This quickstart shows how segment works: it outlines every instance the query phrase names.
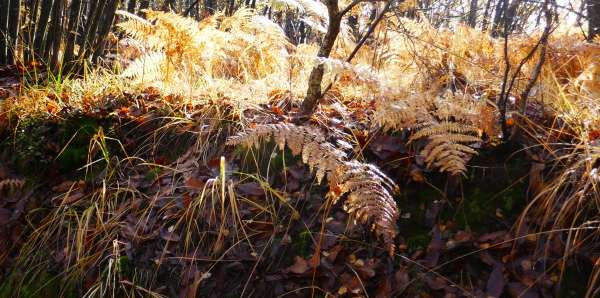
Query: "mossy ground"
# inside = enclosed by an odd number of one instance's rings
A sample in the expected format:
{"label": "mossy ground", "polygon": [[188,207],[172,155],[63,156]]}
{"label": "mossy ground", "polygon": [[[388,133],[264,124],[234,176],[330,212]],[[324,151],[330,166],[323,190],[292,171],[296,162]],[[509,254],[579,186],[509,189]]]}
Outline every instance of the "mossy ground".
{"label": "mossy ground", "polygon": [[519,154],[512,156],[506,154],[507,150],[502,147],[493,147],[479,151],[479,156],[473,156],[469,163],[467,177],[463,177],[452,193],[446,193],[446,199],[440,191],[446,189],[448,181],[444,176],[436,173],[426,175],[427,183],[411,182],[410,187],[416,187],[414,193],[399,200],[398,204],[404,214],[410,213],[410,217],[398,221],[401,235],[406,239],[409,252],[426,250],[431,240],[430,232],[424,223],[428,218],[428,208],[436,201],[447,200],[442,206],[436,221],[452,221],[455,225],[454,231],[466,231],[482,234],[508,228],[498,220],[504,220],[509,224],[514,223],[527,203],[527,185],[526,181],[531,165],[523,156]]}

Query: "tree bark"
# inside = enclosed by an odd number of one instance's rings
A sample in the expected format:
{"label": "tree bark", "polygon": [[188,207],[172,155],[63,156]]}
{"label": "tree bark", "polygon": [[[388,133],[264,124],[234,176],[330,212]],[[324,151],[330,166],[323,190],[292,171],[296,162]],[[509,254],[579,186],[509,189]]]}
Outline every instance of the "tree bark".
{"label": "tree bark", "polygon": [[33,0],[32,7],[30,10],[28,18],[29,19],[28,23],[23,31],[23,44],[24,42],[23,51],[24,57],[23,57],[25,64],[27,64],[34,59],[34,53],[32,52],[33,48],[33,44],[35,29],[35,25],[38,19],[38,9],[40,4],[40,0]]}
{"label": "tree bark", "polygon": [[489,10],[492,2],[493,2],[493,0],[489,0],[486,2],[486,6],[484,12],[482,26],[482,31],[484,31],[488,29],[489,22],[489,18],[490,12]]}
{"label": "tree bark", "polygon": [[45,48],[44,44],[48,23],[52,10],[53,0],[43,0],[38,24],[35,34],[34,41],[34,54],[38,56],[39,59],[45,62],[48,62],[46,57],[44,54],[44,48]]}
{"label": "tree bark", "polygon": [[[326,4],[327,6],[329,18],[328,30],[324,38],[321,46],[317,55],[317,57],[324,58],[328,58],[333,48],[335,41],[340,30],[341,21],[344,15],[350,11],[355,5],[359,4],[362,0],[355,0],[340,12],[337,0],[327,0]],[[319,63],[311,72],[309,79],[307,92],[306,96],[301,105],[301,109],[305,112],[311,114],[316,106],[322,98],[321,84],[325,69],[323,63]],[[368,31],[349,57],[347,61],[351,60],[353,56],[368,37],[370,33]],[[371,33],[373,28],[389,8],[392,2],[389,0],[377,21],[374,22],[370,31]]]}
{"label": "tree bark", "polygon": [[3,35],[7,33],[8,31],[9,7],[9,0],[0,0],[0,65],[7,64],[8,44],[7,39]]}
{"label": "tree bark", "polygon": [[136,4],[136,0],[129,0],[127,7],[127,11],[133,14],[135,11]]}
{"label": "tree bark", "polygon": [[502,15],[504,14],[507,0],[499,0],[496,6],[494,18],[492,25],[492,36],[495,37],[501,36],[500,35],[503,30],[504,26],[501,26]]}
{"label": "tree bark", "polygon": [[[51,70],[55,71],[59,69],[59,61],[58,56],[62,39],[63,30],[62,20],[63,22],[63,10],[64,0],[56,0],[54,4],[51,23],[51,38],[49,35],[49,40],[47,46],[46,44],[47,53],[51,53],[50,57],[49,66]],[[51,42],[52,46],[50,49],[50,43]]]}
{"label": "tree bark", "polygon": [[110,33],[111,28],[112,28],[116,10],[118,9],[119,0],[111,0],[111,1],[105,11],[104,18],[102,24],[102,26],[100,30],[98,39],[98,43],[94,51],[92,62],[97,63],[99,57],[103,55],[106,46],[108,34]]}
{"label": "tree bark", "polygon": [[64,54],[63,60],[63,64],[67,65],[72,63],[74,59],[74,53],[75,43],[77,35],[76,31],[79,21],[81,13],[81,0],[72,0],[70,10],[68,28],[67,30],[68,32],[67,42]]}
{"label": "tree bark", "polygon": [[469,9],[469,13],[467,22],[468,24],[471,28],[475,28],[476,24],[477,11],[478,5],[478,0],[471,0]]}
{"label": "tree bark", "polygon": [[147,9],[149,8],[150,2],[149,0],[142,0],[140,3],[139,12],[138,10],[138,15],[143,18],[147,17],[146,16],[146,14],[141,10]]}
{"label": "tree bark", "polygon": [[177,12],[174,6],[175,4],[175,0],[165,0],[161,8],[161,10],[166,12],[173,11],[174,13],[178,13]]}
{"label": "tree bark", "polygon": [[18,60],[20,60],[16,57],[17,49],[17,43],[19,35],[20,27],[20,18],[21,0],[9,0],[8,23],[8,31],[5,31],[5,36],[2,38],[5,38],[8,47],[6,49],[6,64],[14,64]]}
{"label": "tree bark", "polygon": [[80,47],[79,56],[82,61],[86,59],[91,55],[94,44],[95,37],[105,5],[106,5],[107,0],[100,0],[93,5],[88,16],[88,20]]}
{"label": "tree bark", "polygon": [[197,0],[195,1],[191,4],[189,6],[184,12],[183,15],[184,17],[188,17],[190,13],[197,4],[198,6],[198,4],[200,0]]}
{"label": "tree bark", "polygon": [[[343,15],[339,12],[338,0],[326,0],[329,18],[328,30],[323,39],[323,42],[319,50],[317,57],[328,58],[330,54],[338,34],[339,34],[341,21]],[[301,109],[311,114],[320,100],[322,95],[321,90],[321,85],[324,72],[324,63],[319,63],[311,72],[308,83],[309,85],[306,96],[301,105]]]}
{"label": "tree bark", "polygon": [[600,34],[600,0],[587,0],[586,3],[587,8],[588,24],[588,35],[587,37],[588,41],[592,41],[594,39],[595,35]]}
{"label": "tree bark", "polygon": [[207,10],[210,15],[213,15],[215,12],[216,4],[216,0],[204,0],[204,6],[206,10]]}

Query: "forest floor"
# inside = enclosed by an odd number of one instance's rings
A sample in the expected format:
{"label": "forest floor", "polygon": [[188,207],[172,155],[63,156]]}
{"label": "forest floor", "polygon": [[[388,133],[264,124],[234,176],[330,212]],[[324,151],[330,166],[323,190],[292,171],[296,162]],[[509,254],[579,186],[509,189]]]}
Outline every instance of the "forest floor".
{"label": "forest floor", "polygon": [[[115,54],[99,69],[84,68],[80,76],[54,74],[38,63],[0,67],[0,297],[428,297],[595,297],[600,282],[599,215],[600,119],[599,44],[581,41],[581,35],[563,28],[509,36],[503,39],[458,23],[452,31],[398,16],[373,27],[373,40],[360,47],[348,29],[341,30],[329,58],[318,57],[319,43],[292,45],[277,24],[247,8],[228,15],[215,14],[198,21],[169,13],[146,10],[146,20],[122,11],[118,26],[125,38],[106,47]],[[321,102],[312,113],[299,112],[313,69],[323,69]]]}
{"label": "forest floor", "polygon": [[[585,297],[598,255],[594,232],[576,228],[586,222],[573,210],[563,214],[555,210],[545,214],[547,200],[532,200],[550,185],[543,178],[552,170],[543,165],[565,147],[548,147],[537,150],[523,138],[512,144],[487,142],[478,144],[463,176],[437,172],[412,153],[406,134],[366,126],[358,119],[370,115],[375,107],[322,105],[311,117],[299,117],[295,108],[282,108],[278,101],[260,106],[254,111],[238,114],[231,99],[224,96],[217,105],[199,98],[185,101],[150,87],[136,94],[127,92],[86,95],[73,101],[74,95],[54,89],[23,89],[17,68],[2,70],[4,101],[29,99],[33,106],[2,114],[0,229],[0,296],[37,297],[76,296],[161,297],[396,297]],[[281,150],[268,138],[257,148],[225,145],[226,139],[239,131],[240,118],[259,125],[285,123],[329,132],[330,142],[351,136],[363,162],[375,165],[401,189],[394,197],[400,216],[394,224],[393,255],[367,222],[363,223],[345,212],[342,203],[332,204],[326,183],[318,184],[309,168],[290,149]],[[566,143],[559,134],[552,143]],[[578,229],[577,236],[567,232]]]}

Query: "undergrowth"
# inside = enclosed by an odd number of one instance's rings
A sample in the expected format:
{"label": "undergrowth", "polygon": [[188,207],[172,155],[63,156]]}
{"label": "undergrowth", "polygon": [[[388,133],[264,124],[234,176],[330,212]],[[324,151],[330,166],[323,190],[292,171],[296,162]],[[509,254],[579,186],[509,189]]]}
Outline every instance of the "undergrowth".
{"label": "undergrowth", "polygon": [[[491,38],[489,34],[459,24],[452,30],[437,30],[429,24],[395,16],[380,25],[376,42],[360,48],[351,65],[343,60],[356,43],[343,32],[330,58],[315,58],[316,44],[291,45],[276,25],[248,8],[229,16],[218,14],[198,22],[167,13],[146,11],[148,20],[121,11],[126,20],[118,25],[129,37],[147,45],[128,65],[116,65],[117,74],[102,69],[90,71],[82,78],[52,78],[46,84],[20,89],[18,95],[4,99],[0,116],[5,156],[2,160],[1,253],[0,296],[139,296],[222,297],[302,295],[448,296],[557,295],[571,278],[569,268],[584,267],[590,278],[585,295],[593,298],[598,287],[597,243],[599,130],[595,54],[596,48],[578,41],[576,35],[560,28],[549,38],[547,63],[529,98],[507,97],[508,121],[522,132],[516,143],[494,147],[501,139],[499,102],[507,63],[518,65],[530,52],[541,32],[508,36],[505,58],[504,40]],[[322,63],[327,69],[324,85],[331,85],[318,110],[309,117],[297,114],[311,68]],[[509,75],[530,78],[536,55],[519,70],[509,67]],[[273,137],[274,143],[257,148],[262,136]],[[529,100],[523,113],[516,112],[517,101]],[[527,80],[516,80],[515,90],[524,90]],[[33,181],[25,188],[24,176]]]}

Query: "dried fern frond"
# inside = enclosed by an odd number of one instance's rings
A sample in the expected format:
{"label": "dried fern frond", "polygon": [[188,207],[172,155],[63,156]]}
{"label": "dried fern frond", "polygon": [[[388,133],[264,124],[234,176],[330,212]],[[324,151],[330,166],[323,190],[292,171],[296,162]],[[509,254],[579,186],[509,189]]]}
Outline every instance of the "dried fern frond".
{"label": "dried fern frond", "polygon": [[441,172],[447,171],[454,175],[466,173],[466,163],[470,158],[471,154],[478,154],[475,150],[462,144],[470,144],[481,141],[480,137],[482,129],[475,126],[485,122],[484,117],[489,117],[485,101],[478,101],[469,95],[455,94],[448,91],[433,101],[428,101],[418,97],[402,101],[398,101],[393,104],[384,102],[379,105],[384,107],[379,114],[380,123],[395,128],[399,126],[417,129],[417,132],[410,137],[408,143],[425,137],[429,141],[420,153],[424,157],[428,167],[434,164]]}
{"label": "dried fern frond", "polygon": [[311,172],[316,171],[315,175],[319,183],[326,176],[330,190],[327,196],[331,198],[333,205],[347,193],[344,208],[348,213],[355,212],[357,219],[364,223],[371,219],[373,229],[381,239],[389,253],[393,256],[394,250],[394,224],[400,213],[391,194],[399,191],[394,182],[390,179],[375,166],[358,162],[354,160],[348,161],[345,153],[327,141],[324,134],[318,129],[290,124],[269,124],[256,126],[229,138],[226,144],[231,145],[243,144],[250,146],[258,146],[261,139],[272,137],[282,150],[286,143],[294,155],[301,154],[304,162],[308,164]]}
{"label": "dried fern frond", "polygon": [[376,123],[384,127],[392,128],[396,130],[406,128],[418,128],[431,123],[434,119],[430,112],[433,106],[427,94],[419,94],[410,92],[410,94],[402,93],[396,96],[407,96],[403,99],[386,97],[381,97],[376,100],[377,108],[373,116],[372,120]]}
{"label": "dried fern frond", "polygon": [[[281,77],[287,65],[288,51],[291,45],[278,25],[261,16],[257,16],[254,9],[241,9],[228,18],[218,13],[200,22],[170,13],[146,10],[148,21],[124,12],[119,12],[130,19],[118,25],[126,31],[126,33],[152,50],[155,54],[130,65],[125,71],[125,75],[140,78],[139,74],[144,73],[143,81],[136,82],[151,85],[176,86],[168,83],[179,83],[198,88],[206,87],[201,85],[218,85],[221,80],[238,81],[243,84],[273,76]],[[160,57],[157,53],[163,53],[165,58],[159,66],[144,70],[141,66],[146,59]]]}
{"label": "dried fern frond", "polygon": [[436,167],[440,169],[440,172],[447,171],[454,175],[466,173],[465,163],[470,159],[470,154],[478,154],[475,150],[459,143],[473,143],[481,141],[481,139],[472,135],[478,133],[479,129],[473,126],[447,121],[443,121],[424,128],[415,134],[409,139],[409,143],[420,138],[427,137],[429,142],[420,153],[424,157],[428,167],[433,163]]}
{"label": "dried fern frond", "polygon": [[122,73],[121,76],[130,78],[139,79],[143,79],[147,81],[152,81],[163,76],[162,75],[161,71],[167,66],[165,65],[166,57],[165,53],[161,52],[150,52],[132,62]]}
{"label": "dried fern frond", "polygon": [[15,190],[19,190],[23,188],[26,182],[26,179],[6,179],[1,181],[0,182],[0,194],[3,194],[5,187],[10,192]]}

